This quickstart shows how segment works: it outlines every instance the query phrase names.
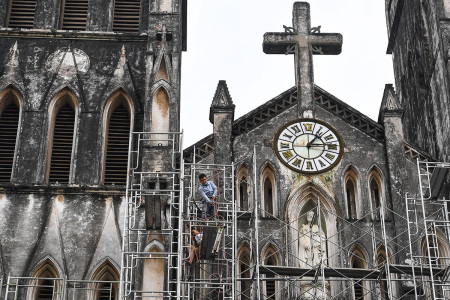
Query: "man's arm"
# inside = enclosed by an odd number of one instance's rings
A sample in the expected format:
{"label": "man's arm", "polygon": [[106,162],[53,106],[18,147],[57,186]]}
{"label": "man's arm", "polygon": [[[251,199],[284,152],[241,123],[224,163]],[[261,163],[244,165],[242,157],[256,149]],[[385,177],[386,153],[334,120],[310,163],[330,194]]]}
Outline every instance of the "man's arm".
{"label": "man's arm", "polygon": [[213,189],[213,196],[215,200],[217,193],[218,190],[215,184],[211,181],[212,182],[210,182]]}
{"label": "man's arm", "polygon": [[210,203],[210,200],[206,195],[201,186],[201,184],[198,189],[199,192],[202,198],[202,200],[206,201],[206,203]]}

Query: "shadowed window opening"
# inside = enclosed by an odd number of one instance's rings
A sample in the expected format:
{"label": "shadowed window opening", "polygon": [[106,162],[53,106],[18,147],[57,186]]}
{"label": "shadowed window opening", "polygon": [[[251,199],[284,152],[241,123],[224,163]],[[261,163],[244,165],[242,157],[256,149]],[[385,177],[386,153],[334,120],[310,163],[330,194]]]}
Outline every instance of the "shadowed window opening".
{"label": "shadowed window opening", "polygon": [[10,182],[13,165],[15,149],[16,147],[17,134],[19,119],[19,107],[14,103],[10,103],[0,114],[0,182]]}
{"label": "shadowed window opening", "polygon": [[9,13],[7,17],[8,19],[7,23],[8,27],[15,28],[26,28],[31,29],[34,27],[34,23],[36,6],[36,0],[12,0],[11,3]]}
{"label": "shadowed window opening", "polygon": [[109,120],[108,129],[105,170],[104,184],[126,185],[126,181],[128,158],[129,137],[130,129],[130,116],[127,110],[122,103],[112,112]]}
{"label": "shadowed window opening", "polygon": [[140,0],[115,0],[114,5],[113,27],[113,31],[118,32],[138,32],[140,23],[140,13],[141,5]]}
{"label": "shadowed window opening", "polygon": [[248,186],[246,176],[242,177],[239,187],[239,197],[240,201],[239,205],[241,210],[248,210]]}
{"label": "shadowed window opening", "polygon": [[265,205],[265,209],[268,214],[273,215],[273,199],[272,184],[269,178],[266,178],[266,179],[264,183],[264,195]]}
{"label": "shadowed window opening", "polygon": [[55,119],[53,135],[52,151],[49,178],[48,183],[54,183],[67,184],[69,183],[74,133],[75,115],[75,111],[68,103],[59,110]]}
{"label": "shadowed window opening", "polygon": [[347,207],[348,211],[348,217],[351,219],[355,219],[357,218],[356,211],[355,190],[355,186],[352,180],[348,180],[346,184]]}
{"label": "shadowed window opening", "polygon": [[62,30],[86,30],[87,17],[88,9],[88,0],[64,0],[64,6],[62,24]]}

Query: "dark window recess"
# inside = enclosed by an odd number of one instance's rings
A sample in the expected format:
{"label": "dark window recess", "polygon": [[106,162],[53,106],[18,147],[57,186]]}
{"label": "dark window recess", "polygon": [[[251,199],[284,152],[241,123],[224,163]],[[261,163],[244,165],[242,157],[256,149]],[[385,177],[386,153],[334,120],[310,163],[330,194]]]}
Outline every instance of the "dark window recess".
{"label": "dark window recess", "polygon": [[69,182],[71,162],[73,142],[75,117],[75,111],[68,105],[61,108],[56,117],[54,127],[53,143],[49,179],[49,183],[53,183],[68,184]]}
{"label": "dark window recess", "polygon": [[88,9],[88,0],[65,0],[63,13],[62,24],[62,30],[86,30],[87,17]]}
{"label": "dark window recess", "polygon": [[16,105],[12,103],[5,108],[0,114],[0,182],[10,182],[15,150],[19,117],[19,109]]}
{"label": "dark window recess", "polygon": [[113,31],[118,32],[138,32],[140,23],[140,9],[141,7],[140,0],[116,0],[114,6],[113,27]]}
{"label": "dark window recess", "polygon": [[[241,281],[241,300],[247,300],[251,299],[250,297],[251,285],[251,281]],[[248,262],[248,260],[246,260],[244,264],[243,262],[240,267],[241,269],[241,277],[244,278],[251,278],[250,274],[250,270]]]}
{"label": "dark window recess", "polygon": [[[271,280],[271,278],[275,278],[274,274],[267,274],[266,277],[267,278],[266,285],[266,294],[267,299],[271,299],[275,300],[276,298],[276,285],[274,280]],[[267,265],[275,265],[271,258],[267,263]]]}
{"label": "dark window recess", "polygon": [[114,300],[116,299],[115,294],[115,290],[113,286],[113,284],[105,282],[103,283],[101,283],[98,288],[99,289],[99,293],[98,300]]}
{"label": "dark window recess", "polygon": [[36,0],[12,0],[8,18],[8,27],[17,28],[29,28],[29,29],[33,28],[35,16]]}
{"label": "dark window recess", "polygon": [[272,217],[271,216],[273,213],[273,203],[272,184],[270,180],[267,177],[264,183],[264,191],[265,209],[268,214],[269,214],[268,217]]}
{"label": "dark window recess", "polygon": [[47,280],[43,280],[42,283],[39,284],[40,286],[37,298],[37,300],[42,300],[53,299],[53,280],[45,279]]}
{"label": "dark window recess", "polygon": [[126,108],[122,104],[112,113],[109,122],[109,126],[105,167],[105,176],[104,183],[107,184],[126,185],[126,181],[128,154],[129,137],[130,127],[130,117]]}

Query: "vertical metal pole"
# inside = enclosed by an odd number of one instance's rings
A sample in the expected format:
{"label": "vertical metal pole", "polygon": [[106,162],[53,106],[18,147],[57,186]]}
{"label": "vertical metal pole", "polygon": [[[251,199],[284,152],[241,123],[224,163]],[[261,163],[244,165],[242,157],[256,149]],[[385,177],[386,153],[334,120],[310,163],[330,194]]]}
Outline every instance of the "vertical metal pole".
{"label": "vertical metal pole", "polygon": [[236,294],[236,285],[237,281],[236,270],[236,263],[237,239],[237,227],[236,208],[234,178],[235,171],[234,167],[234,163],[232,163],[231,168],[231,177],[230,175],[231,180],[232,198],[231,197],[232,203],[232,215],[233,233],[232,240],[233,238],[232,245],[233,249],[232,250],[232,281],[233,279],[232,286],[232,298],[234,298]]}
{"label": "vertical metal pole", "polygon": [[260,273],[260,269],[259,271],[260,266],[259,243],[259,232],[258,227],[259,227],[258,223],[259,219],[258,215],[259,211],[258,211],[257,188],[257,176],[256,153],[256,146],[254,146],[253,160],[254,178],[254,217],[255,225],[254,223],[255,228],[256,254],[256,268],[257,290],[257,299],[260,300],[261,298],[261,294]]}
{"label": "vertical metal pole", "polygon": [[[177,273],[176,296],[178,300],[181,299],[181,287],[182,277],[183,245],[183,229],[184,224],[183,220],[184,202],[184,182],[183,184],[184,176],[184,167],[183,154],[181,150],[180,161],[181,159],[180,166],[180,187],[179,185],[180,191],[179,198],[178,227],[178,242],[177,269]],[[180,136],[180,147],[182,144],[182,136]],[[194,155],[195,158],[195,152]]]}
{"label": "vertical metal pole", "polygon": [[[121,268],[119,290],[119,298],[125,298],[125,291],[124,289],[127,281],[127,277],[124,273],[126,272],[125,265],[125,258],[127,249],[126,244],[128,240],[128,236],[129,232],[127,230],[129,207],[128,203],[129,201],[129,196],[128,189],[132,187],[129,185],[133,185],[133,180],[130,178],[132,154],[132,141],[134,134],[132,130],[130,133],[128,154],[127,169],[126,192],[125,204],[124,219],[123,229],[122,248],[122,255]],[[136,159],[138,160],[138,156]],[[139,139],[139,134],[138,137]]]}
{"label": "vertical metal pole", "polygon": [[[324,251],[326,255],[326,248],[321,250],[322,252],[320,265],[321,269],[322,284],[322,288],[323,298],[325,300],[327,299],[326,287],[326,283],[324,271]],[[320,247],[322,247],[323,243],[321,221],[321,206],[320,199],[318,196],[318,224],[320,240]]]}
{"label": "vertical metal pole", "polygon": [[[406,210],[408,234],[409,245],[410,257],[412,268],[412,276],[414,284],[414,287],[418,286],[417,285],[416,279],[414,266],[413,249],[412,245],[413,243],[411,237],[412,233],[411,232],[410,224],[409,207],[408,198],[406,193],[405,198]],[[415,296],[415,300],[418,300],[417,289],[417,288],[414,288]]]}
{"label": "vertical metal pole", "polygon": [[[420,162],[418,158],[417,161],[417,165],[419,177],[419,184],[420,192],[421,206],[424,225],[425,235],[427,247],[428,259],[430,274],[430,278],[432,295],[432,299],[436,299],[436,293],[434,283],[434,278],[432,262],[431,258],[430,243],[428,233],[427,222],[425,210],[424,197],[423,188],[420,173]],[[425,162],[426,166],[427,174],[429,173],[428,170],[428,164],[429,163]],[[427,175],[428,181],[428,185],[429,183],[429,175]],[[430,196],[431,194],[431,189],[430,191]],[[437,248],[437,245],[433,245],[436,246]]]}
{"label": "vertical metal pole", "polygon": [[390,272],[389,253],[386,234],[385,222],[384,209],[385,205],[384,203],[384,199],[381,195],[380,200],[380,218],[381,224],[384,243],[385,246],[386,258],[385,262],[386,266],[386,277],[387,281],[388,295],[389,299],[393,299],[392,289],[390,280],[391,278]]}

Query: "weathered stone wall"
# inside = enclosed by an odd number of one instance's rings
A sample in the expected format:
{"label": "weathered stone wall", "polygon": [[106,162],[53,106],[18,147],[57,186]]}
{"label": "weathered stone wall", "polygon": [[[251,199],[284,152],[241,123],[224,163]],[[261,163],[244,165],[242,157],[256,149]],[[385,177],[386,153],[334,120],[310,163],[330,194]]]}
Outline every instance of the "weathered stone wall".
{"label": "weathered stone wall", "polygon": [[[450,154],[449,150],[450,142],[448,135],[450,128],[450,102],[448,90],[448,72],[447,68],[449,43],[448,32],[449,21],[445,18],[443,1],[398,1],[404,4],[393,9],[387,4],[388,18],[398,23],[398,29],[391,27],[389,33],[391,47],[388,52],[392,51],[394,64],[394,71],[396,80],[397,92],[404,109],[404,120],[405,138],[408,142],[413,143],[439,160],[448,161]],[[399,7],[403,9],[394,17],[393,15]]]}
{"label": "weathered stone wall", "polygon": [[[37,266],[46,258],[50,258],[55,264],[60,276],[76,280],[90,280],[97,267],[107,259],[120,271],[125,186],[103,186],[102,179],[104,140],[104,114],[107,101],[115,91],[122,90],[130,99],[132,110],[132,126],[135,131],[150,129],[144,125],[151,123],[151,100],[158,84],[167,89],[170,97],[169,110],[169,131],[179,132],[180,84],[181,52],[184,47],[182,33],[184,20],[181,11],[181,1],[165,1],[163,6],[158,8],[154,0],[141,0],[140,33],[112,33],[113,0],[89,1],[87,28],[82,32],[60,30],[60,1],[52,0],[37,1],[34,29],[5,28],[8,1],[0,1],[0,91],[11,85],[20,92],[23,103],[12,183],[0,183],[0,276],[6,281],[7,276],[30,276]],[[69,185],[49,185],[45,183],[45,173],[49,126],[49,109],[52,99],[65,87],[75,95],[78,104],[71,181]],[[58,70],[59,60],[49,65],[57,51],[71,54],[80,51],[87,57],[77,66],[63,64]],[[156,81],[155,76],[159,67],[159,58],[164,55],[169,66],[168,80]],[[17,43],[16,61],[17,65],[13,70],[7,66],[11,59],[15,43]],[[140,227],[145,227],[144,211],[140,210]],[[164,240],[157,236],[152,238]]]}

